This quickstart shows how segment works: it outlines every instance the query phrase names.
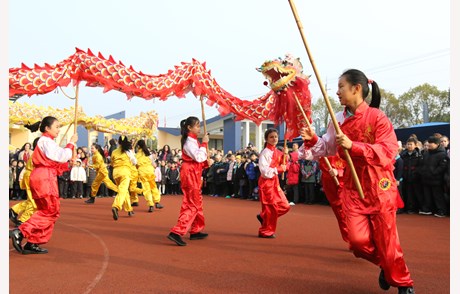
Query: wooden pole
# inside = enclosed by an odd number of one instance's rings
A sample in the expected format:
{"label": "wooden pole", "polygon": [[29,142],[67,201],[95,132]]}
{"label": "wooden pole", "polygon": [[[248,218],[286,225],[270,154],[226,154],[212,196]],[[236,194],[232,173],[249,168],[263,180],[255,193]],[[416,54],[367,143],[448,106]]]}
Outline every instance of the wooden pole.
{"label": "wooden pole", "polygon": [[68,127],[66,131],[60,141],[59,145],[60,147],[69,130],[73,123],[74,122],[71,122]]}
{"label": "wooden pole", "polygon": [[[204,105],[203,97],[201,94],[200,99],[201,105],[202,119],[203,125],[204,135],[207,135],[207,130],[205,114]],[[208,144],[207,146],[207,156],[208,160],[210,157]]]}
{"label": "wooden pole", "polygon": [[[286,154],[284,150],[287,148],[287,140],[286,136],[287,130],[287,124],[286,124],[284,136],[284,141],[283,158],[283,162],[284,166],[286,163]],[[285,178],[285,172],[283,172],[282,175],[282,180],[286,179]]]}
{"label": "wooden pole", "polygon": [[[74,123],[74,134],[77,133],[77,129],[78,115],[78,106],[79,86],[79,82],[77,82],[75,93],[75,106]],[[76,148],[74,148],[73,154],[73,158],[76,159],[77,155]]]}
{"label": "wooden pole", "polygon": [[78,101],[79,87],[79,83],[77,83],[76,88],[75,101],[75,105],[74,122],[74,133],[78,132],[77,131],[77,127],[78,113]]}
{"label": "wooden pole", "polygon": [[[319,85],[325,102],[332,120],[335,130],[337,134],[343,134],[338,124],[335,114],[329,101],[328,96],[321,80],[317,69],[314,61],[310,52],[309,47],[303,32],[303,27],[298,16],[297,10],[292,0],[288,0],[295,19],[300,33],[305,47],[311,64]],[[358,177],[354,166],[350,156],[348,150],[344,149],[345,158],[350,169],[352,176],[354,182],[357,190],[361,198],[364,199],[364,194]]]}

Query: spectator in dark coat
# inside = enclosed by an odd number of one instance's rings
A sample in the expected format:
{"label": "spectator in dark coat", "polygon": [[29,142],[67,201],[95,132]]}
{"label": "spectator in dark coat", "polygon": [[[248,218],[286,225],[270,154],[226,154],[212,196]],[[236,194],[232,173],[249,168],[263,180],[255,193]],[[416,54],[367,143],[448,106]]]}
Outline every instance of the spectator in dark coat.
{"label": "spectator in dark coat", "polygon": [[404,209],[408,214],[412,214],[417,213],[423,201],[423,195],[420,171],[422,167],[423,161],[422,163],[423,158],[421,152],[417,146],[417,140],[414,138],[409,138],[406,143],[406,149],[401,153],[401,157],[403,161],[403,171],[402,194],[403,201],[405,206]]}
{"label": "spectator in dark coat", "polygon": [[[402,201],[402,188],[404,163],[399,153],[398,153],[395,159],[393,172],[396,180],[396,184],[398,189],[398,195],[401,199]],[[403,208],[399,208],[396,213],[400,213],[404,212]]]}
{"label": "spectator in dark coat", "polygon": [[242,155],[237,155],[236,158],[236,165],[237,165],[234,176],[234,182],[237,186],[235,190],[237,195],[236,194],[235,198],[247,199],[248,197],[248,184],[247,175],[245,170],[246,158],[247,160],[246,155],[240,156]]}
{"label": "spectator in dark coat", "polygon": [[70,195],[70,190],[69,192],[70,184],[69,186],[70,180],[70,167],[69,165],[69,170],[64,171],[59,177],[58,175],[58,185],[60,198],[68,198]]}
{"label": "spectator in dark coat", "polygon": [[247,176],[248,180],[249,192],[248,198],[253,200],[257,200],[254,194],[255,189],[258,185],[259,174],[258,159],[257,155],[254,151],[249,155],[249,159],[245,167],[245,169]]}
{"label": "spectator in dark coat", "polygon": [[447,214],[447,204],[444,197],[444,191],[443,187],[444,179],[444,175],[449,163],[448,162],[449,159],[444,148],[440,143],[440,139],[434,136],[428,137],[428,150],[423,157],[423,164],[421,173],[424,193],[424,200],[420,214],[430,215],[435,208],[435,216],[440,217],[445,217]]}
{"label": "spectator in dark coat", "polygon": [[215,187],[215,196],[217,197],[221,196],[225,196],[225,189],[227,178],[227,172],[229,167],[228,163],[222,161],[222,157],[219,153],[214,156],[215,161],[213,166],[214,170],[213,171]]}
{"label": "spectator in dark coat", "polygon": [[177,195],[181,194],[180,185],[179,186],[180,180],[180,172],[175,162],[172,162],[171,164],[171,168],[168,170],[167,175],[168,180],[171,188],[171,193],[169,193],[173,195]]}
{"label": "spectator in dark coat", "polygon": [[169,145],[164,145],[162,149],[160,150],[158,154],[158,158],[159,160],[163,160],[167,162],[169,162],[173,160],[173,156]]}

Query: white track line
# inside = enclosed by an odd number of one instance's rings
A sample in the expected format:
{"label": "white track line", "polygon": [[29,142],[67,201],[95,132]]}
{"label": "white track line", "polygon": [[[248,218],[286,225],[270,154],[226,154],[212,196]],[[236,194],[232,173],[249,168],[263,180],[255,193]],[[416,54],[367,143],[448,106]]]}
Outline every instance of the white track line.
{"label": "white track line", "polygon": [[65,225],[85,232],[89,234],[99,241],[103,249],[104,253],[104,261],[103,261],[101,269],[92,282],[86,289],[83,293],[86,294],[90,293],[96,286],[104,275],[106,271],[109,262],[110,254],[109,256],[109,251],[104,241],[97,235],[86,229],[85,229],[71,225],[61,221],[60,224],[64,224]]}

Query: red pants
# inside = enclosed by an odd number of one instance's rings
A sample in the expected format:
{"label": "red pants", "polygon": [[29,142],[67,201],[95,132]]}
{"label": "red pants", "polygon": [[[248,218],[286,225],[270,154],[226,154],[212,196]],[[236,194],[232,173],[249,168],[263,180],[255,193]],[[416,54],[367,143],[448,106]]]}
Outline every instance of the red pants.
{"label": "red pants", "polygon": [[325,179],[323,176],[322,180],[323,186],[323,190],[337,220],[340,232],[341,232],[342,238],[346,243],[349,243],[348,236],[348,231],[343,210],[343,204],[338,192],[339,187],[335,183],[331,178]]}
{"label": "red pants", "polygon": [[49,196],[50,197],[40,198],[34,199],[37,207],[37,211],[32,215],[28,221],[19,226],[19,229],[27,240],[28,242],[36,244],[44,244],[48,242],[51,238],[55,223],[57,219],[60,215],[60,202],[59,197]]}
{"label": "red pants", "polygon": [[355,256],[363,258],[379,266],[384,270],[385,278],[390,285],[395,287],[402,286],[413,286],[413,281],[404,260],[396,225],[396,215],[395,211],[383,213],[366,215],[360,214],[344,207],[348,232],[349,242]]}
{"label": "red pants", "polygon": [[263,224],[259,229],[259,235],[264,236],[270,236],[275,234],[277,223],[278,218],[283,215],[287,213],[290,209],[288,201],[284,193],[281,189],[279,185],[278,177],[275,174],[275,177],[271,179],[265,179],[261,177],[259,180],[259,187],[260,199],[262,206],[262,211],[260,214],[263,220]]}
{"label": "red pants", "polygon": [[190,234],[193,234],[201,232],[205,226],[202,202],[201,188],[188,186],[189,187],[181,187],[184,194],[181,207],[178,221],[176,225],[170,231],[183,237],[190,229]]}

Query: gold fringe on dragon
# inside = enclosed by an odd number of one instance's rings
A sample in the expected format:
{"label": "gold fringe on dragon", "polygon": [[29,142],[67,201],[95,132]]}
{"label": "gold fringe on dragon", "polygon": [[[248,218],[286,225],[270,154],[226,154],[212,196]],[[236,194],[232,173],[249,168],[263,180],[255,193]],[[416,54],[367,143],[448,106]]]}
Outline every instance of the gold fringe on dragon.
{"label": "gold fringe on dragon", "polygon": [[81,81],[86,81],[86,87],[102,87],[104,92],[115,90],[125,93],[129,99],[136,96],[147,100],[157,98],[164,100],[171,96],[182,98],[191,91],[196,97],[203,97],[209,107],[217,103],[219,114],[224,115],[232,113],[236,116],[235,120],[249,119],[258,125],[264,120],[272,120],[277,125],[286,121],[287,131],[284,137],[290,140],[298,136],[300,128],[305,127],[306,123],[297,107],[294,95],[298,97],[300,103],[311,122],[311,96],[308,86],[310,81],[303,73],[303,69],[299,59],[289,55],[265,62],[258,69],[267,79],[271,89],[268,93],[250,101],[237,98],[219,86],[206,68],[206,64],[193,59],[189,63],[183,62],[164,74],[156,75],[145,74],[114,60],[111,55],[107,60],[100,52],[97,56],[89,50],[86,52],[77,48],[75,53],[54,66],[47,64],[31,68],[23,64],[17,68],[9,68],[9,94],[10,98],[45,94],[53,91],[57,88],[67,86],[72,82],[74,86]]}

